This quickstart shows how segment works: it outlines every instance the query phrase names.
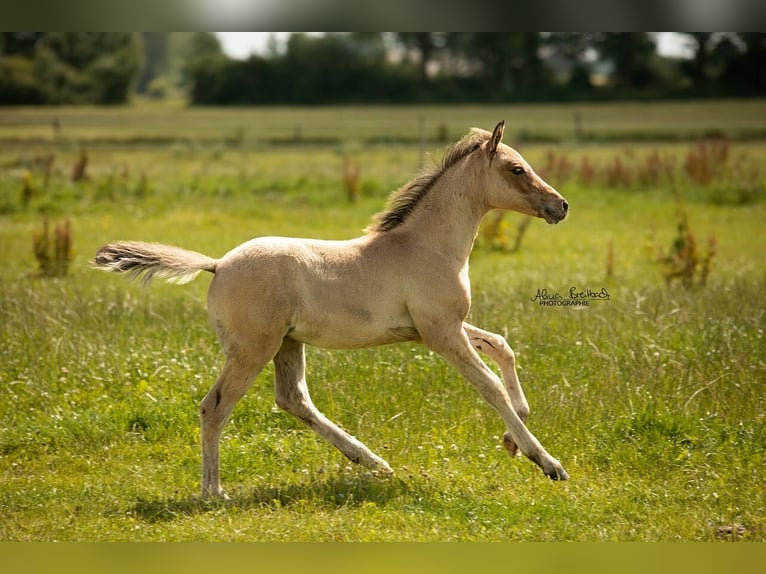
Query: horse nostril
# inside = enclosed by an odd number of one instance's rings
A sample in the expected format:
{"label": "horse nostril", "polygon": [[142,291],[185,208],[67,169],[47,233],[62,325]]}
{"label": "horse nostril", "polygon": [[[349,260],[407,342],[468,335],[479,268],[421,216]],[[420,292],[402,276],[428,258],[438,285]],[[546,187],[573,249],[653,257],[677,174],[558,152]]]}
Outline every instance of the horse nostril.
{"label": "horse nostril", "polygon": [[566,200],[562,200],[562,205],[564,213],[567,213],[568,211],[568,203]]}

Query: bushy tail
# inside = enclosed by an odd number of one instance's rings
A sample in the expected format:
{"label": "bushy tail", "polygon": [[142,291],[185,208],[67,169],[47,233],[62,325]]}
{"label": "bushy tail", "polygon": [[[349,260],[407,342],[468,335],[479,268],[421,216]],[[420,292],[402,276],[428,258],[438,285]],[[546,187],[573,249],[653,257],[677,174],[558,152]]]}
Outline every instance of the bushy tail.
{"label": "bushy tail", "polygon": [[201,270],[215,273],[217,261],[200,253],[166,245],[133,241],[111,243],[104,246],[97,253],[91,264],[94,268],[106,271],[127,273],[133,278],[143,275],[144,284],[149,283],[155,276],[163,278],[172,283],[184,284],[194,279]]}

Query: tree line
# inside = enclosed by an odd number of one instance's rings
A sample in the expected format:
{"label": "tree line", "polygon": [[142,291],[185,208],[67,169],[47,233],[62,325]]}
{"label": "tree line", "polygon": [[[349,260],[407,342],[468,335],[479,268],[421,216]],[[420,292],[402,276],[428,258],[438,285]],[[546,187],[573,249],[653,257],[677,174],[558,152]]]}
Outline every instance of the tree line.
{"label": "tree line", "polygon": [[35,105],[84,104],[107,105],[128,103],[134,94],[156,98],[185,97],[191,83],[190,68],[198,58],[204,59],[211,53],[223,58],[219,42],[212,33],[197,33],[29,32],[2,32],[0,36],[0,105]]}
{"label": "tree line", "polygon": [[283,47],[274,42],[266,54],[238,60],[227,57],[215,35],[208,33],[13,33],[0,35],[0,104],[115,104],[128,102],[134,93],[151,98],[182,97],[194,105],[369,103],[538,101],[637,98],[753,96],[766,95],[766,33],[683,33],[692,57],[682,59],[662,57],[657,50],[655,35],[641,32],[601,33],[330,33],[322,35],[291,34]]}

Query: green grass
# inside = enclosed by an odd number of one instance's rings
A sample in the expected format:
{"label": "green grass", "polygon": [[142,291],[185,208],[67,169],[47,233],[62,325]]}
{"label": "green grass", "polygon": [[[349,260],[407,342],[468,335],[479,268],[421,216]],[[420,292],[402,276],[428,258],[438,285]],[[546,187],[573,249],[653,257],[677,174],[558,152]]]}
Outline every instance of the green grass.
{"label": "green grass", "polygon": [[[331,149],[227,150],[161,147],[138,149],[101,148],[92,152],[89,183],[66,182],[72,150],[57,148],[58,171],[44,190],[39,173],[33,172],[34,196],[26,209],[19,205],[22,157],[36,153],[29,147],[6,148],[0,156],[0,259],[0,389],[0,540],[533,540],[766,540],[764,469],[766,461],[766,384],[764,204],[760,199],[744,205],[712,203],[694,187],[683,187],[692,228],[701,240],[714,232],[719,245],[707,286],[690,290],[666,286],[652,257],[654,246],[669,247],[675,232],[674,198],[667,188],[613,190],[565,182],[559,187],[571,204],[571,218],[556,227],[533,221],[517,254],[478,248],[470,261],[475,296],[470,321],[505,335],[517,353],[520,376],[532,408],[529,427],[571,474],[571,481],[554,484],[526,459],[510,460],[501,447],[502,422],[448,364],[416,344],[352,351],[308,350],[308,380],[317,406],[393,464],[397,476],[382,480],[359,468],[274,405],[271,368],[266,369],[236,409],[222,441],[222,480],[233,499],[227,503],[201,501],[197,405],[217,377],[223,358],[204,312],[207,276],[181,288],[157,283],[148,288],[88,269],[87,262],[101,243],[120,238],[164,241],[218,255],[254,235],[275,234],[339,238],[357,235],[391,190],[413,175],[418,150],[406,148],[356,148],[362,172],[362,194],[357,204],[346,203],[341,186],[341,156]],[[30,241],[43,213],[72,220],[76,248],[68,277],[38,278]],[[530,300],[539,287],[565,292],[571,285],[609,290],[612,298],[583,310],[541,308]],[[734,148],[760,161],[766,148],[756,143]],[[133,193],[141,172],[147,173],[150,191],[141,197]],[[624,148],[593,147],[592,157],[608,157]],[[527,149],[532,165],[543,162],[546,148]],[[615,249],[614,274],[606,276],[608,243]],[[662,151],[680,155],[684,150],[670,145]],[[519,216],[507,216],[511,232]]]}
{"label": "green grass", "polygon": [[[202,142],[232,145],[261,145],[271,143],[418,142],[422,136],[430,140],[451,140],[463,134],[469,125],[491,129],[501,119],[506,120],[506,139],[514,140],[572,141],[575,135],[575,115],[579,114],[583,136],[595,140],[683,140],[713,133],[739,139],[763,138],[766,133],[766,98],[753,100],[547,104],[511,105],[352,106],[229,108],[190,108],[154,104],[135,107],[98,108],[87,107],[31,108],[0,108],[0,142],[48,142],[56,137],[61,143],[82,144],[105,142],[130,144],[175,142],[180,146]],[[53,120],[59,121],[59,132],[54,137]]]}

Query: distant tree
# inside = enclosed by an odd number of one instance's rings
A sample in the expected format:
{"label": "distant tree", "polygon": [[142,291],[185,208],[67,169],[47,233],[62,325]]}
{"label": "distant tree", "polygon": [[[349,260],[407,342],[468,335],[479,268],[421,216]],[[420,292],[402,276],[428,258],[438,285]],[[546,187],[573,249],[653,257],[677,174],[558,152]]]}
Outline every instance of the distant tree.
{"label": "distant tree", "polygon": [[740,33],[739,36],[745,45],[745,50],[742,60],[742,67],[746,76],[752,80],[751,87],[762,95],[766,92],[766,33],[760,32],[748,32],[746,33]]}
{"label": "distant tree", "polygon": [[16,104],[31,103],[41,104],[84,103],[107,104],[122,103],[128,100],[133,88],[133,82],[141,64],[141,44],[138,35],[130,33],[111,33],[35,32],[31,33],[3,33],[0,54],[0,80],[3,102]]}
{"label": "distant tree", "polygon": [[[477,101],[563,97],[590,97],[597,92],[620,97],[637,95],[658,96],[685,89],[678,62],[658,56],[653,35],[646,33],[453,33],[330,33],[318,36],[298,33],[290,35],[284,46],[276,46],[265,56],[253,56],[244,61],[228,59],[214,36],[203,33],[171,33],[168,43],[170,70],[178,69],[180,60],[188,75],[192,103],[204,105],[281,103],[292,104],[345,103],[352,102]],[[764,84],[764,36],[716,33],[712,37],[694,36],[701,47],[705,46],[706,54],[690,64],[687,73],[710,80],[709,94],[751,94]],[[597,64],[602,73],[611,74],[613,87],[596,87],[591,84],[592,71]],[[405,60],[396,62],[390,58],[391,50],[405,50]],[[549,62],[554,62],[559,75],[557,88],[553,91],[554,77]]]}
{"label": "distant tree", "polygon": [[0,57],[0,105],[37,104],[43,104],[49,102],[49,95],[45,85],[39,81],[36,71],[35,62],[31,59],[16,55]]}
{"label": "distant tree", "polygon": [[742,94],[766,95],[766,33],[760,32],[747,32],[734,35],[728,35],[717,47],[712,57],[722,63],[723,69],[720,80],[724,87]]}
{"label": "distant tree", "polygon": [[693,57],[682,62],[680,69],[696,90],[711,95],[737,94],[744,95],[762,93],[766,85],[766,34],[762,33],[694,32],[684,34],[693,51]]}
{"label": "distant tree", "polygon": [[466,59],[472,60],[478,64],[482,81],[489,89],[491,96],[501,98],[517,93],[532,92],[540,88],[548,82],[540,54],[541,41],[538,33],[512,32],[508,33],[456,33],[450,36],[450,48]]}
{"label": "distant tree", "polygon": [[5,55],[9,56],[14,55],[30,58],[34,56],[34,52],[38,42],[43,35],[43,32],[2,32],[0,35],[0,55]]}
{"label": "distant tree", "polygon": [[168,75],[170,68],[169,53],[170,33],[166,32],[142,32],[141,35],[143,51],[143,65],[137,78],[136,83],[136,92],[142,94],[148,93],[152,82],[163,76]]}
{"label": "distant tree", "polygon": [[712,51],[715,37],[713,32],[694,32],[684,34],[691,42],[694,52],[694,56],[690,59],[684,61],[681,68],[684,73],[691,81],[694,85],[701,86],[707,84],[711,78],[709,69],[710,55]]}
{"label": "distant tree", "polygon": [[354,42],[345,35],[329,34],[319,37],[302,34],[292,34],[288,41],[286,54],[282,61],[283,77],[290,79],[285,85],[290,87],[289,97],[291,101],[298,103],[312,103],[324,100],[331,101],[355,100],[354,95],[359,93],[366,78],[364,61],[355,48]]}
{"label": "distant tree", "polygon": [[77,103],[82,94],[87,92],[85,76],[61,61],[54,52],[41,41],[35,50],[34,57],[28,61],[34,66],[35,77],[40,89],[45,93],[44,101],[38,103],[54,104]]}
{"label": "distant tree", "polygon": [[191,34],[189,42],[189,52],[188,57],[191,59],[199,58],[218,57],[225,56],[220,42],[215,34],[206,32],[196,32]]}
{"label": "distant tree", "polygon": [[546,60],[559,62],[564,69],[570,71],[567,84],[571,88],[581,93],[592,88],[589,69],[596,52],[594,45],[596,34],[588,32],[555,32],[544,34],[541,38],[542,49],[546,54]]}
{"label": "distant tree", "polygon": [[417,55],[417,65],[421,82],[426,83],[428,80],[428,68],[438,50],[445,46],[446,38],[446,34],[437,32],[397,32],[396,37],[399,43],[408,51],[414,51]]}
{"label": "distant tree", "polygon": [[539,33],[525,32],[521,39],[520,53],[522,58],[521,64],[513,68],[514,73],[516,77],[516,82],[523,91],[528,92],[533,92],[542,88],[548,83],[548,79],[540,57],[541,39]]}
{"label": "distant tree", "polygon": [[375,66],[381,66],[386,62],[388,46],[383,33],[377,32],[352,32],[347,36],[351,47],[357,55],[365,64]]}
{"label": "distant tree", "polygon": [[387,62],[386,43],[383,35],[365,33],[310,35],[297,33],[290,36],[283,51],[274,51],[267,57],[253,56],[243,61],[212,57],[197,62],[192,69],[191,88],[191,101],[196,105],[284,103],[299,104],[410,101],[413,96],[413,79]]}
{"label": "distant tree", "polygon": [[91,81],[91,92],[93,96],[93,102],[99,104],[120,104],[125,103],[129,100],[134,87],[134,81],[140,69],[141,63],[141,53],[137,35],[132,35],[124,47],[103,55],[98,58],[89,66],[88,71]]}
{"label": "distant tree", "polygon": [[656,45],[652,36],[645,32],[619,32],[615,33],[601,33],[596,36],[594,45],[603,59],[611,61],[614,65],[614,86],[625,88],[643,88],[649,86],[655,78],[651,63],[656,53]]}
{"label": "distant tree", "polygon": [[591,32],[553,32],[542,35],[541,41],[546,48],[551,52],[559,55],[570,62],[584,62],[588,59],[589,53],[595,49],[596,34]]}
{"label": "distant tree", "polygon": [[53,74],[53,82],[57,100],[63,103],[85,103],[108,104],[124,103],[129,99],[135,79],[141,66],[141,45],[139,35],[132,33],[101,33],[47,32],[41,39],[39,48],[47,61],[43,67],[49,73]]}
{"label": "distant tree", "polygon": [[223,69],[225,61],[228,60],[217,37],[213,33],[201,32],[190,33],[177,33],[173,35],[172,51],[173,55],[172,59],[177,66],[178,85],[184,87],[193,85],[200,69],[207,66],[217,69]]}
{"label": "distant tree", "polygon": [[43,35],[42,42],[57,55],[60,60],[66,64],[81,70],[85,69],[99,58],[108,54],[112,54],[122,51],[130,51],[130,57],[137,61],[138,57],[136,53],[139,46],[136,34],[128,33],[98,32],[48,32]]}

